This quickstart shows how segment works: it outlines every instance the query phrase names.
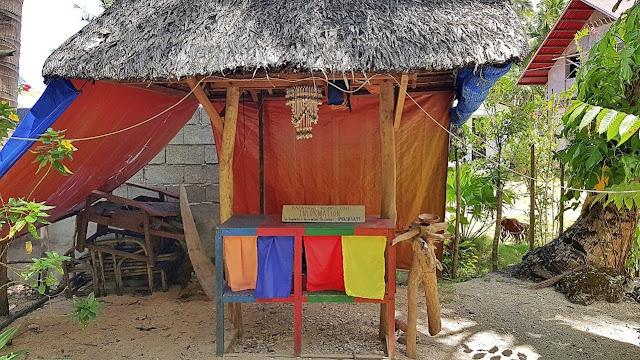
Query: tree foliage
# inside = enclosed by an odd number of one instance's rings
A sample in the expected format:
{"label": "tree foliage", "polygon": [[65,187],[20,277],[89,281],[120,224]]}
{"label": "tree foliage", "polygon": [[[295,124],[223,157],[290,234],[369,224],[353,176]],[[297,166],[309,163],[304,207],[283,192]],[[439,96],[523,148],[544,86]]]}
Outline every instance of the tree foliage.
{"label": "tree foliage", "polygon": [[[592,47],[584,64],[577,74],[577,98],[563,118],[564,125],[563,136],[570,140],[566,149],[558,153],[559,158],[569,166],[569,185],[573,188],[607,190],[622,192],[617,194],[600,194],[596,200],[605,200],[605,205],[613,201],[620,209],[623,205],[628,208],[640,206],[640,195],[629,191],[639,190],[638,181],[640,174],[640,138],[637,133],[640,128],[640,46],[640,3],[636,3],[616,21],[602,39]],[[580,194],[574,190],[573,195],[577,198]],[[582,34],[578,34],[577,41]]]}

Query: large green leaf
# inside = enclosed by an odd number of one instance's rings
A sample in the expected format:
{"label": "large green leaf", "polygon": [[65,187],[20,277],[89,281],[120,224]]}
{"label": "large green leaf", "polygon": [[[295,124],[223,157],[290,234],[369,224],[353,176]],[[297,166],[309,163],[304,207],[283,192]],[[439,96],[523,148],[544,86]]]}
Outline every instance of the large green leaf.
{"label": "large green leaf", "polygon": [[602,109],[602,107],[596,106],[594,106],[589,109],[583,117],[582,120],[579,125],[579,130],[581,130],[586,126],[592,122],[593,120],[598,114]]}
{"label": "large green leaf", "polygon": [[610,110],[602,119],[599,126],[598,131],[599,134],[606,132],[614,120],[618,112],[614,110]]}
{"label": "large green leaf", "polygon": [[580,116],[582,115],[589,105],[585,103],[581,103],[583,104],[578,105],[573,111],[567,114],[568,116],[568,121],[566,121],[566,126],[571,127]]}
{"label": "large green leaf", "polygon": [[631,114],[626,116],[621,123],[619,128],[619,132],[621,139],[617,146],[619,146],[631,137],[634,133],[640,129],[640,117]]}
{"label": "large green leaf", "polygon": [[623,121],[626,116],[626,114],[622,113],[618,113],[610,126],[607,131],[607,140],[609,141],[613,139],[614,137],[618,135],[618,130],[622,121]]}

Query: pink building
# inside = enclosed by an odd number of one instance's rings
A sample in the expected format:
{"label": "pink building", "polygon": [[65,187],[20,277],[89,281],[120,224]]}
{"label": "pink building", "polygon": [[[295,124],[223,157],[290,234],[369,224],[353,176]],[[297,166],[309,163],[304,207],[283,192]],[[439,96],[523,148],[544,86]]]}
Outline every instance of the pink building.
{"label": "pink building", "polygon": [[585,53],[601,38],[618,16],[633,5],[634,0],[623,0],[618,8],[614,13],[612,9],[617,0],[570,0],[565,9],[552,29],[537,50],[518,81],[519,85],[547,85],[547,97],[565,90],[569,88],[574,84],[577,71],[580,66],[580,59],[574,39],[576,32],[584,28],[590,28],[590,33],[579,41]]}

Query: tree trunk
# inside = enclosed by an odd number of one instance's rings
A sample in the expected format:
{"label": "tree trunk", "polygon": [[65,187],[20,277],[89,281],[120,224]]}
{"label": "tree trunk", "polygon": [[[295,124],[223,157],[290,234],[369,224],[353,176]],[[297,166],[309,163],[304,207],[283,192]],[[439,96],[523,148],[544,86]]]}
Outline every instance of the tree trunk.
{"label": "tree trunk", "polygon": [[626,259],[630,250],[638,220],[638,210],[623,208],[618,210],[613,203],[604,208],[601,203],[596,203],[586,207],[574,224],[553,241],[526,254],[521,263],[513,267],[509,272],[521,278],[538,279],[547,279],[584,265],[590,268],[609,268],[624,271]]}
{"label": "tree trunk", "polygon": [[[18,85],[19,74],[18,71],[20,47],[21,17],[23,0],[2,0],[0,3],[0,50],[6,50],[13,55],[7,56],[0,56],[0,101],[6,101],[12,106],[17,107]],[[9,315],[9,307],[7,291],[7,285],[8,281],[7,272],[7,257],[8,245],[3,243],[0,247],[2,264],[0,268],[0,315]]]}
{"label": "tree trunk", "polygon": [[492,271],[498,271],[498,246],[500,241],[501,233],[502,206],[503,198],[503,193],[502,184],[500,183],[498,184],[497,195],[496,222],[492,250],[492,254],[491,258],[492,264]]}
{"label": "tree trunk", "polygon": [[18,83],[19,76],[18,71],[20,44],[21,18],[22,6],[22,0],[2,0],[0,3],[0,50],[8,50],[14,54],[7,56],[0,56],[0,101],[6,101],[12,106],[17,106]]}

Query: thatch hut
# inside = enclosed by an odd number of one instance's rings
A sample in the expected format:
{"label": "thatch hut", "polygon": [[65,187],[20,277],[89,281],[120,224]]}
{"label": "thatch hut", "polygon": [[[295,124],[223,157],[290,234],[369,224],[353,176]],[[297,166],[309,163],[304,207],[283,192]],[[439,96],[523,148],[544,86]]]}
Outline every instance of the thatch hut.
{"label": "thatch hut", "polygon": [[[422,212],[444,215],[449,132],[449,111],[454,100],[456,76],[458,69],[502,65],[523,59],[528,49],[521,25],[508,0],[405,0],[379,1],[191,0],[120,0],[54,51],[44,65],[43,74],[52,84],[62,82],[73,94],[55,101],[66,103],[57,116],[44,116],[41,125],[67,130],[67,138],[79,140],[71,177],[50,176],[32,193],[36,199],[57,206],[52,215],[56,219],[80,208],[92,189],[110,192],[142,168],[181,128],[200,104],[210,116],[220,159],[220,192],[221,222],[236,214],[279,214],[285,204],[324,205],[365,204],[367,215],[386,217],[402,230]],[[297,85],[320,89],[324,95],[341,86],[345,101],[336,108],[321,104],[312,139],[297,140],[290,109],[283,100],[286,90]],[[33,157],[25,149],[15,152],[5,164],[0,184],[4,196],[20,197],[37,182]],[[406,268],[411,257],[410,249],[397,249],[398,266]],[[393,340],[388,351],[393,354]]]}

